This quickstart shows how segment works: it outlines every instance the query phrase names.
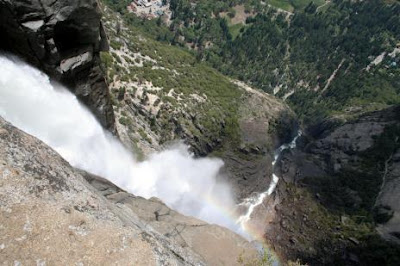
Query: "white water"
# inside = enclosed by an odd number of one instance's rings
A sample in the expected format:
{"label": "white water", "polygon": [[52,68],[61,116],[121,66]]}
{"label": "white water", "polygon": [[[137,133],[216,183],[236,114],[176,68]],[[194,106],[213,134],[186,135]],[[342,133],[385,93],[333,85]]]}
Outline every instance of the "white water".
{"label": "white water", "polygon": [[232,217],[230,211],[234,210],[235,206],[229,186],[220,182],[219,171],[223,164],[222,160],[205,158],[196,160],[184,145],[178,145],[162,152],[152,155],[147,161],[141,162],[136,161],[133,155],[123,147],[119,141],[104,130],[89,111],[79,103],[75,96],[62,87],[51,84],[48,77],[39,71],[23,63],[0,56],[0,115],[17,127],[32,135],[36,136],[55,150],[73,166],[106,178],[117,185],[136,195],[147,198],[158,197],[170,207],[184,214],[196,217],[211,223],[215,223],[245,235]]}
{"label": "white water", "polygon": [[[247,212],[238,219],[235,213],[236,207],[229,186],[221,182],[219,172],[224,163],[220,160],[207,158],[195,159],[186,146],[179,144],[167,150],[152,155],[145,162],[138,162],[132,154],[114,137],[103,129],[91,113],[80,103],[73,94],[61,86],[51,84],[48,77],[39,71],[17,60],[0,56],[0,115],[17,127],[40,139],[55,150],[73,166],[106,178],[115,184],[138,196],[146,198],[155,197],[159,198],[170,207],[184,214],[196,217],[205,221],[226,227],[240,234],[251,241],[254,236],[248,234],[245,227],[256,207],[260,205],[266,197],[272,194],[280,178],[274,174],[267,191],[247,199],[241,205],[247,206]],[[274,154],[274,165],[283,150],[295,147],[298,136],[290,143],[282,145]]]}
{"label": "white water", "polygon": [[[247,212],[238,218],[237,223],[241,225],[241,228],[245,228],[251,217],[254,211],[258,206],[262,204],[266,197],[273,193],[279,181],[279,177],[274,173],[272,175],[272,179],[268,188],[265,192],[256,195],[248,198],[243,201],[240,205],[243,205],[247,207]],[[274,153],[274,160],[272,164],[273,168],[278,160],[282,152],[287,149],[292,149],[296,147],[296,143],[297,139],[301,136],[302,132],[299,130],[295,138],[289,143],[281,145]],[[274,168],[272,171],[274,172]]]}

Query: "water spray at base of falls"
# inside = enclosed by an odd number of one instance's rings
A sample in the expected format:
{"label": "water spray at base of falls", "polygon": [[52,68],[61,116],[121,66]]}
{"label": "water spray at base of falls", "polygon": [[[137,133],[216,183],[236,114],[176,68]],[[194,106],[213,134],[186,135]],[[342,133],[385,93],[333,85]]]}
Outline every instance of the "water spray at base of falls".
{"label": "water spray at base of falls", "polygon": [[114,136],[104,130],[92,114],[77,100],[76,96],[61,86],[52,84],[47,76],[34,68],[15,59],[0,56],[0,115],[17,127],[38,138],[54,149],[73,166],[103,177],[133,194],[144,198],[157,197],[169,206],[183,214],[196,217],[210,223],[218,224],[238,233],[243,234],[236,222],[234,211],[236,206],[229,186],[221,181],[220,170],[223,165],[222,160],[206,158],[197,159],[188,151],[188,147],[181,144],[173,146],[167,150],[151,155],[145,162],[138,162],[132,153],[127,150]]}
{"label": "water spray at base of falls", "polygon": [[[223,182],[219,172],[223,164],[222,160],[213,158],[194,158],[185,145],[179,144],[168,149],[152,155],[144,162],[138,162],[132,153],[127,150],[114,136],[104,130],[92,114],[77,100],[76,96],[61,86],[52,84],[46,75],[34,68],[15,59],[0,56],[0,115],[17,127],[38,138],[54,149],[73,166],[106,178],[115,184],[135,195],[146,198],[157,197],[173,209],[183,214],[195,217],[211,223],[225,227],[241,235],[249,240],[259,240],[259,236],[247,229],[246,225],[251,218],[253,212],[264,200],[268,196],[272,194],[280,179],[274,174],[269,187],[265,192],[245,200],[239,205],[248,207],[246,213],[238,219],[237,206],[231,192],[230,186]],[[276,151],[273,165],[277,161],[281,152],[286,149],[295,147],[296,138],[289,144],[283,145]]]}

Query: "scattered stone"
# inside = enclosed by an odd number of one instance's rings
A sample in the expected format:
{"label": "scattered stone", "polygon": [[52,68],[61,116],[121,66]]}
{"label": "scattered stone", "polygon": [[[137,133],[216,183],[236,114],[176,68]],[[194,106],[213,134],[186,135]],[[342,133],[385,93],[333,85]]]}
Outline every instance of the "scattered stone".
{"label": "scattered stone", "polygon": [[348,238],[353,244],[358,245],[361,243],[356,239],[357,238],[351,237],[349,238]]}

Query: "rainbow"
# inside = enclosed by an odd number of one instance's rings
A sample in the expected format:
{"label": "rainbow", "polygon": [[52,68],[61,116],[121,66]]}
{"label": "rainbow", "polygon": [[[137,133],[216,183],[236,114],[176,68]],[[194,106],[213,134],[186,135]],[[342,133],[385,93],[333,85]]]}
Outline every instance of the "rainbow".
{"label": "rainbow", "polygon": [[[257,204],[249,213],[249,207],[247,210],[245,215],[240,215],[237,210],[242,206],[250,207],[248,206],[248,202],[245,201],[235,206],[238,207],[233,210],[228,208],[223,204],[216,199],[211,195],[204,196],[204,200],[212,207],[216,209],[225,217],[226,221],[220,225],[227,228],[243,237],[248,241],[254,245],[259,251],[260,256],[264,256],[264,252],[268,252],[268,253],[272,258],[274,262],[278,265],[280,260],[277,255],[266,241],[264,237],[265,234],[263,226],[258,226],[254,223],[252,223],[251,214],[254,210],[259,204]],[[248,219],[244,219],[243,217],[248,217]],[[246,214],[251,213],[248,215]]]}

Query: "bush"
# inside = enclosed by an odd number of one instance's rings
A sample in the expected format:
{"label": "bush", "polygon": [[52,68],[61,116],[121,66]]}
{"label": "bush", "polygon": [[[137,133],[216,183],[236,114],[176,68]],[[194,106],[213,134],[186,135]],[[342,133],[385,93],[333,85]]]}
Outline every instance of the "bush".
{"label": "bush", "polygon": [[127,126],[131,124],[131,121],[126,117],[123,116],[119,118],[119,123],[125,126]]}

